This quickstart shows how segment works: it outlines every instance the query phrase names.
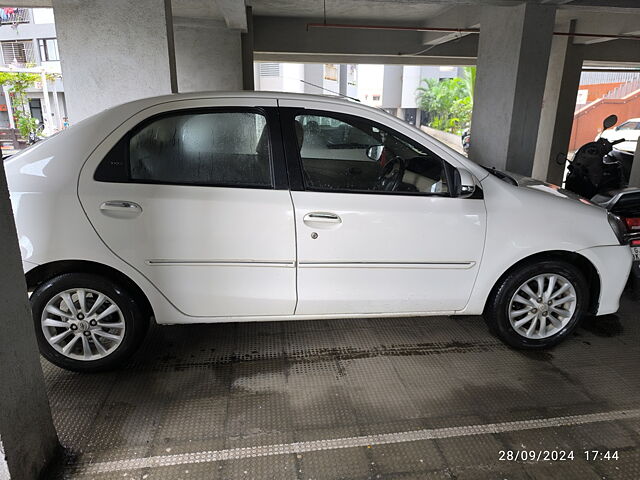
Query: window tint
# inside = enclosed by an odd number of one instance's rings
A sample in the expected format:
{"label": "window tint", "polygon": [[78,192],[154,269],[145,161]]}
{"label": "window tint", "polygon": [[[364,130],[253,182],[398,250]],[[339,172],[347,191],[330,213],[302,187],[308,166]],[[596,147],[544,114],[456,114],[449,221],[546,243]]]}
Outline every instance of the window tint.
{"label": "window tint", "polygon": [[181,184],[267,187],[272,185],[269,136],[265,117],[257,113],[219,112],[179,114],[160,118],[144,126],[132,135],[129,142],[129,171],[131,180]]}
{"label": "window tint", "polygon": [[434,194],[449,194],[444,161],[423,147],[407,140],[396,133],[363,119],[328,114],[326,115],[298,115],[295,119],[305,186],[312,190],[362,192],[371,191]]}

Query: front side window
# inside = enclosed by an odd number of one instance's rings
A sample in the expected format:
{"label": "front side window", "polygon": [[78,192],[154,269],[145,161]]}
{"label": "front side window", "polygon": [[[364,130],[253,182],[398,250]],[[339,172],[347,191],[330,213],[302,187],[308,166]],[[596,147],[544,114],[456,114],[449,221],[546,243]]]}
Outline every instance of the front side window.
{"label": "front side window", "polygon": [[330,114],[306,115],[295,116],[296,127],[305,187],[312,190],[352,192],[396,192],[426,194],[448,194],[449,190],[444,161],[422,146],[380,125],[356,117]]}
{"label": "front side window", "polygon": [[128,143],[128,160],[130,181],[179,184],[258,187],[272,187],[269,136],[266,119],[263,115],[251,112],[180,113],[161,117],[143,126],[133,133]]}

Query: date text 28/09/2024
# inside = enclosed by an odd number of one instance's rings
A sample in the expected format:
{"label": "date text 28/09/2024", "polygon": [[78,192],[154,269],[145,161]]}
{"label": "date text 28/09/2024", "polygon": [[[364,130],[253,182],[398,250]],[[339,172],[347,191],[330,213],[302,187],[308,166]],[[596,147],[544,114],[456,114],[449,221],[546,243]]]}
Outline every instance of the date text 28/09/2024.
{"label": "date text 28/09/2024", "polygon": [[584,450],[576,452],[572,450],[499,450],[499,461],[512,461],[516,462],[520,461],[539,462],[571,461],[577,458],[582,458],[588,461],[615,461],[619,459],[619,452],[616,450]]}

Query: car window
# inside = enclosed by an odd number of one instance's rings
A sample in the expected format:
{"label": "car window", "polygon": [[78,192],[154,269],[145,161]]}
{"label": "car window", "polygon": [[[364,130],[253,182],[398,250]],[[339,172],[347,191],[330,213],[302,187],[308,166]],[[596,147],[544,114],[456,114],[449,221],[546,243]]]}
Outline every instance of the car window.
{"label": "car window", "polygon": [[636,130],[640,129],[640,122],[629,121],[624,123],[618,127],[618,130]]}
{"label": "car window", "polygon": [[128,144],[129,174],[132,181],[179,184],[266,187],[272,186],[269,136],[265,116],[251,112],[178,113],[161,117],[146,124],[133,133]]}
{"label": "car window", "polygon": [[448,194],[449,190],[444,161],[422,146],[385,127],[357,117],[325,113],[297,115],[295,120],[305,188],[313,190],[352,192],[386,192],[436,194]]}

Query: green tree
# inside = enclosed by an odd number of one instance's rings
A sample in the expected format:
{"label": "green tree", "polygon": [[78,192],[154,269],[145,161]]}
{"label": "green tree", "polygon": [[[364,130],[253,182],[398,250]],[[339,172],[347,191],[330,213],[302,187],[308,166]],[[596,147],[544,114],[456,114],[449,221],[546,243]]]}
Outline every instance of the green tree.
{"label": "green tree", "polygon": [[427,113],[431,127],[453,133],[458,133],[470,123],[473,104],[473,92],[475,81],[475,67],[465,67],[463,78],[458,78],[439,80],[432,78],[422,80],[422,85],[417,89],[416,94],[419,108]]}
{"label": "green tree", "polygon": [[26,90],[34,86],[36,82],[40,81],[42,77],[38,74],[21,72],[0,72],[0,85],[5,85],[10,87],[11,104],[13,108],[15,123],[23,137],[27,137],[29,134],[37,129],[37,122],[31,115],[28,105],[28,99],[26,94]]}
{"label": "green tree", "polygon": [[468,93],[472,104],[473,103],[475,87],[476,77],[476,66],[470,67],[463,67],[463,80],[465,84]]}

